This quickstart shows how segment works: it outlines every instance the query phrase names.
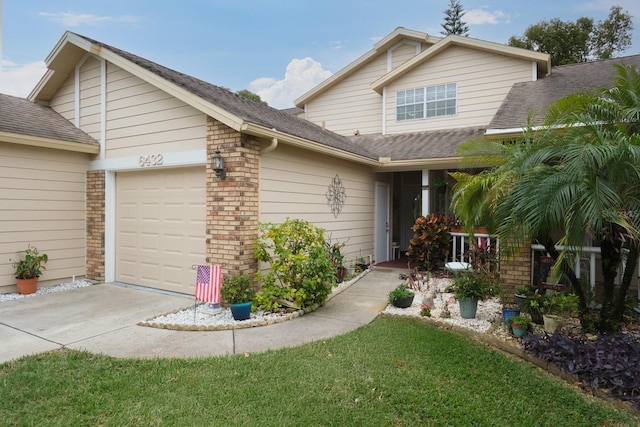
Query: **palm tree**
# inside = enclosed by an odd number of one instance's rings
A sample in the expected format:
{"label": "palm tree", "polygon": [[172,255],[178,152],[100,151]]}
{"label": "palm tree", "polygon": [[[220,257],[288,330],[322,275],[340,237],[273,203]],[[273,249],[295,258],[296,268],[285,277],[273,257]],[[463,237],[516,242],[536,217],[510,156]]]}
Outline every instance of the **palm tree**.
{"label": "palm tree", "polygon": [[[534,241],[540,242],[556,261],[554,271],[556,275],[565,274],[580,300],[580,319],[584,328],[607,332],[618,331],[623,317],[625,301],[637,262],[640,232],[640,73],[636,67],[619,67],[614,87],[591,93],[575,94],[557,101],[548,111],[542,128],[534,133],[526,132],[524,141],[516,144],[484,143],[483,153],[477,153],[478,141],[465,144],[460,153],[468,159],[482,159],[489,152],[501,153],[500,159],[493,168],[474,177],[456,174],[458,182],[454,188],[454,210],[464,221],[491,217],[501,244],[501,255],[510,255]],[[589,239],[600,247],[603,278],[602,308],[598,320],[592,319],[589,313],[588,285],[577,278],[568,254],[580,250]],[[621,284],[616,290],[615,281],[619,270],[623,271]],[[474,199],[482,202],[470,207]],[[558,251],[555,245],[562,245],[565,249]]]}

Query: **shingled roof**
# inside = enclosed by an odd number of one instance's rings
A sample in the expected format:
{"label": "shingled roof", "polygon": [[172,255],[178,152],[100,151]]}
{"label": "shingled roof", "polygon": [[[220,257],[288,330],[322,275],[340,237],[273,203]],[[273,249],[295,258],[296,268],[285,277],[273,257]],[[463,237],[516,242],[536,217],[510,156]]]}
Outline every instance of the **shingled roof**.
{"label": "shingled roof", "polygon": [[543,118],[547,108],[558,99],[573,93],[590,91],[603,87],[611,87],[616,73],[613,64],[640,66],[640,55],[634,55],[615,59],[566,65],[553,68],[550,75],[535,81],[514,84],[501,106],[488,126],[488,132],[498,133],[502,130],[522,128],[527,125],[528,115],[534,113],[534,124],[541,124]]}
{"label": "shingled roof", "polygon": [[76,127],[66,119],[51,108],[35,104],[26,99],[3,94],[0,94],[0,132],[36,137],[95,146],[99,145],[95,139]]}
{"label": "shingled roof", "polygon": [[457,147],[466,140],[484,135],[485,127],[470,127],[421,132],[386,135],[362,135],[350,137],[351,141],[360,144],[380,157],[388,157],[393,161],[424,159],[439,159],[456,157]]}
{"label": "shingled roof", "polygon": [[303,119],[297,117],[290,112],[276,109],[242,96],[223,88],[166,67],[138,56],[81,35],[75,35],[112,52],[125,59],[143,68],[205,100],[235,115],[245,121],[268,129],[272,129],[340,150],[372,159],[378,160],[370,151],[360,145],[354,144],[346,137],[321,128],[321,127]]}

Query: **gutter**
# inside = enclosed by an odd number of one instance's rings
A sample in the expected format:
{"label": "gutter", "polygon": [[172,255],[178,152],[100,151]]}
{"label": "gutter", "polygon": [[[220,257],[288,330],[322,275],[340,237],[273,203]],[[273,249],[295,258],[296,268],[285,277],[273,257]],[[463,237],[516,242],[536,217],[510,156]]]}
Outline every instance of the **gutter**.
{"label": "gutter", "polygon": [[274,137],[273,137],[269,146],[266,147],[260,151],[260,155],[265,154],[275,150],[277,148],[278,144],[278,138]]}
{"label": "gutter", "polygon": [[273,144],[273,139],[283,143],[307,150],[312,151],[347,160],[375,167],[380,165],[378,160],[373,159],[363,156],[351,153],[335,148],[323,145],[298,137],[250,123],[245,122],[240,127],[239,132],[244,133],[258,137],[267,138],[271,139]]}

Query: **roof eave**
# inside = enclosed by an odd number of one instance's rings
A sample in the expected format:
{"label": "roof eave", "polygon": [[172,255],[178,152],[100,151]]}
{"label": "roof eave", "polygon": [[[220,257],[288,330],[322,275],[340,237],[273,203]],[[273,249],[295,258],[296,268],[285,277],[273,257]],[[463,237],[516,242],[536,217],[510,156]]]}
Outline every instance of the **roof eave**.
{"label": "roof eave", "polygon": [[244,123],[240,131],[241,132],[261,138],[265,138],[270,140],[273,138],[277,138],[279,142],[307,150],[343,159],[370,166],[378,166],[380,161],[343,150],[325,145],[312,141],[262,126],[250,123]]}
{"label": "roof eave", "polygon": [[437,168],[455,167],[459,164],[462,158],[455,156],[457,157],[433,158],[402,160],[390,160],[387,158],[380,158],[375,169],[373,170],[380,172],[385,172],[400,171],[422,169],[439,167]]}
{"label": "roof eave", "polygon": [[20,145],[54,149],[75,152],[91,154],[99,154],[100,148],[98,144],[88,144],[55,139],[15,133],[0,131],[0,141],[8,143],[12,143]]}

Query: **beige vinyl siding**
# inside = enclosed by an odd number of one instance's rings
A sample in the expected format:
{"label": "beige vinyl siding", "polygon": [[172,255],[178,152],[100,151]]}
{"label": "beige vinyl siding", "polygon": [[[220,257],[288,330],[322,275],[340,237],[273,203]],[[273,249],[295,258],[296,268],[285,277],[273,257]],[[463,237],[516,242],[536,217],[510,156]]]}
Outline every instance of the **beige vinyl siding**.
{"label": "beige vinyl siding", "polygon": [[89,155],[22,146],[0,142],[0,245],[0,293],[15,292],[12,261],[30,244],[49,255],[49,260],[41,280],[41,285],[58,284],[74,276],[82,276],[86,273],[85,262],[86,255],[85,230],[85,200],[86,172],[89,160]]}
{"label": "beige vinyl siding", "polygon": [[49,106],[59,114],[74,124],[75,116],[75,74],[72,72],[65,82],[50,102]]}
{"label": "beige vinyl siding", "polygon": [[392,58],[392,69],[396,68],[408,60],[412,58],[416,55],[416,45],[414,44],[404,43],[391,50]]}
{"label": "beige vinyl siding", "polygon": [[306,119],[320,126],[324,124],[327,129],[342,135],[353,135],[355,130],[359,130],[363,134],[381,133],[382,127],[381,117],[382,111],[382,96],[370,89],[370,84],[387,72],[387,60],[386,53],[383,53],[356,73],[346,78],[328,91],[319,95],[306,105]]}
{"label": "beige vinyl siding", "polygon": [[[386,120],[386,133],[390,134],[473,126],[483,126],[489,123],[514,83],[531,80],[532,70],[531,62],[457,46],[448,49],[426,62],[415,70],[400,78],[387,87]],[[457,115],[451,116],[396,122],[396,91],[442,84],[455,83],[457,87]]]}
{"label": "beige vinyl siding", "polygon": [[175,152],[206,149],[206,115],[114,65],[108,63],[107,74],[107,101],[106,158],[113,158],[156,153]]}
{"label": "beige vinyl siding", "polygon": [[96,140],[100,141],[101,109],[101,68],[100,63],[97,59],[90,57],[82,66],[80,70],[80,127],[82,130],[90,135]]}
{"label": "beige vinyl siding", "polygon": [[[260,222],[280,223],[289,218],[306,220],[326,230],[326,236],[333,242],[347,242],[343,252],[350,258],[373,255],[374,241],[374,189],[375,175],[367,168],[310,152],[280,145],[276,150],[261,157],[260,214]],[[346,194],[346,199],[341,213],[336,218],[331,211],[327,197],[328,190],[336,174],[340,178]]]}

